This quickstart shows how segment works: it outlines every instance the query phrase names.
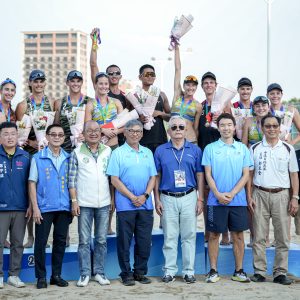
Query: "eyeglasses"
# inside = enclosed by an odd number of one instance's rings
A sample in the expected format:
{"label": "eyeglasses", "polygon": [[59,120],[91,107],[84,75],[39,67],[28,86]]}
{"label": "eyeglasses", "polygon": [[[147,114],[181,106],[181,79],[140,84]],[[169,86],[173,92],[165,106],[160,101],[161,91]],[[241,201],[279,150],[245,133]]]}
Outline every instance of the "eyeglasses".
{"label": "eyeglasses", "polygon": [[81,78],[82,80],[83,76],[82,73],[78,71],[74,70],[70,72],[69,73],[67,77],[67,80],[70,80],[74,78]]}
{"label": "eyeglasses", "polygon": [[48,135],[52,138],[58,138],[56,137],[60,138],[63,138],[65,135],[62,133],[56,134],[58,133],[49,133]]}
{"label": "eyeglasses", "polygon": [[267,124],[263,126],[267,129],[272,129],[270,128],[277,129],[279,128],[279,125],[277,124],[272,124],[274,125],[268,124]]}
{"label": "eyeglasses", "polygon": [[102,131],[101,130],[99,127],[98,129],[92,130],[93,129],[89,129],[85,132],[88,134],[89,134],[89,135],[94,133],[98,134]]}
{"label": "eyeglasses", "polygon": [[190,81],[194,82],[198,84],[198,80],[195,76],[191,75],[187,76],[186,76],[184,81]]}
{"label": "eyeglasses", "polygon": [[0,87],[1,85],[1,90],[3,86],[9,83],[14,85],[16,88],[16,83],[11,79],[10,78],[6,78],[1,84]]}
{"label": "eyeglasses", "polygon": [[145,78],[152,77],[156,77],[156,76],[155,72],[145,72],[143,75],[143,77],[147,77]]}
{"label": "eyeglasses", "polygon": [[110,76],[120,76],[121,74],[121,72],[119,71],[116,71],[112,72],[108,72],[107,75]]}
{"label": "eyeglasses", "polygon": [[182,131],[186,128],[185,127],[184,125],[178,125],[180,126],[174,125],[172,127],[171,125],[171,130],[174,131],[178,129]]}
{"label": "eyeglasses", "polygon": [[140,134],[144,131],[142,130],[137,130],[131,129],[127,129],[128,132],[133,135],[134,134]]}
{"label": "eyeglasses", "polygon": [[102,72],[99,72],[97,73],[95,79],[96,77],[96,81],[98,78],[104,77],[108,78],[108,75],[106,73]]}

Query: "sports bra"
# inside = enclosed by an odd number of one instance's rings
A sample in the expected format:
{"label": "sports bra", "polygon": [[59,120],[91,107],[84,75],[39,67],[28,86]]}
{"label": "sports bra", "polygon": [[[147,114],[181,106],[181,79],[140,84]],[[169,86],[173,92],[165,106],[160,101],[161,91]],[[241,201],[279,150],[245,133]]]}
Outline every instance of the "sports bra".
{"label": "sports bra", "polygon": [[171,116],[178,116],[178,115],[192,122],[194,122],[196,113],[196,101],[192,99],[187,102],[184,102],[184,98],[182,97],[183,98],[179,98],[173,103],[171,111]]}

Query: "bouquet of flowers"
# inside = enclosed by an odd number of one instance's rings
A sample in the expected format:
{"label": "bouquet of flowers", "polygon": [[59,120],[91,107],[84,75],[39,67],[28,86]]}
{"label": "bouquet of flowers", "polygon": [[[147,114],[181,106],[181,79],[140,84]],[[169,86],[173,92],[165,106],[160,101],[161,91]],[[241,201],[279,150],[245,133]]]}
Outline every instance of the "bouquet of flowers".
{"label": "bouquet of flowers", "polygon": [[143,90],[141,87],[137,86],[135,91],[131,92],[129,92],[126,96],[126,97],[134,107],[138,114],[141,115],[145,116],[147,119],[146,123],[144,123],[144,128],[149,131],[154,124],[155,120],[152,116],[156,106],[158,98],[160,94],[160,89],[154,86],[151,86],[148,91]]}
{"label": "bouquet of flowers", "polygon": [[251,110],[252,109],[245,109],[235,108],[231,108],[232,115],[233,115],[236,121],[236,134],[239,140],[240,139],[241,141],[242,135],[242,130],[246,119],[252,117]]}
{"label": "bouquet of flowers", "polygon": [[72,111],[68,112],[66,112],[66,114],[70,128],[71,134],[72,134],[70,137],[72,144],[73,147],[78,145],[78,138],[81,133],[82,133],[84,124],[85,110],[85,105],[81,106],[83,107],[72,107]]}
{"label": "bouquet of flowers", "polygon": [[285,110],[283,111],[275,110],[275,115],[281,118],[280,133],[280,139],[285,141],[289,140],[292,126],[292,122],[294,115],[294,108],[291,106],[290,106]]}
{"label": "bouquet of flowers", "polygon": [[35,110],[30,114],[32,126],[34,130],[39,146],[39,150],[47,146],[48,142],[46,139],[46,131],[47,127],[53,123],[54,119],[55,112],[47,112],[40,110]]}
{"label": "bouquet of flowers", "polygon": [[[219,113],[223,111],[224,109],[228,104],[235,96],[237,93],[238,92],[234,89],[230,87],[226,88],[219,86],[215,94],[211,104],[211,113]],[[216,128],[217,127],[215,123],[214,124],[212,121],[211,126]]]}
{"label": "bouquet of flowers", "polygon": [[32,127],[31,123],[31,119],[29,115],[24,114],[22,119],[21,121],[17,121],[16,124],[18,128],[18,144],[21,148],[24,145],[27,140]]}
{"label": "bouquet of flowers", "polygon": [[176,44],[180,44],[179,43],[180,38],[188,32],[192,27],[193,16],[191,15],[185,16],[183,14],[179,20],[178,17],[175,17],[174,23],[172,28],[171,31],[170,37],[171,39],[170,44],[168,49],[171,51],[175,49]]}
{"label": "bouquet of flowers", "polygon": [[108,123],[102,125],[101,128],[120,128],[124,126],[128,121],[137,119],[140,117],[135,109],[129,112],[128,109],[124,109],[121,113],[117,115],[117,118]]}

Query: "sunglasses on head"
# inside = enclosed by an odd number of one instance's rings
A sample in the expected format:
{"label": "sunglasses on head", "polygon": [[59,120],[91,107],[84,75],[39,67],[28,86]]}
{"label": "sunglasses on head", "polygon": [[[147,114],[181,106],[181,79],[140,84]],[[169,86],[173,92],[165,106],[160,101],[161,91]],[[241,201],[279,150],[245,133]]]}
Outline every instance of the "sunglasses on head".
{"label": "sunglasses on head", "polygon": [[269,99],[267,97],[263,96],[257,96],[253,101],[254,104],[260,101],[267,103],[269,102]]}
{"label": "sunglasses on head", "polygon": [[196,77],[192,75],[189,75],[188,77],[187,75],[184,81],[190,81],[198,83],[198,81]]}
{"label": "sunglasses on head", "polygon": [[108,78],[108,75],[106,73],[102,72],[99,72],[97,73],[95,79],[96,77],[96,81],[98,78],[104,77]]}
{"label": "sunglasses on head", "polygon": [[186,128],[185,127],[184,125],[178,125],[180,126],[174,125],[172,127],[171,125],[171,130],[174,131],[178,129],[182,131]]}
{"label": "sunglasses on head", "polygon": [[36,72],[38,73],[35,73],[32,75],[30,80],[32,81],[40,79],[45,80],[45,74],[41,72]]}
{"label": "sunglasses on head", "polygon": [[83,78],[82,73],[78,71],[72,71],[68,74],[68,78],[72,79],[77,77],[78,78]]}
{"label": "sunglasses on head", "polygon": [[156,76],[155,72],[145,72],[143,75],[143,77],[156,77]]}
{"label": "sunglasses on head", "polygon": [[1,88],[5,85],[9,83],[14,85],[16,88],[16,83],[11,79],[10,78],[6,78],[1,84],[1,86],[0,84]]}
{"label": "sunglasses on head", "polygon": [[121,72],[119,71],[116,71],[112,72],[108,72],[107,75],[110,76],[120,76],[121,74]]}
{"label": "sunglasses on head", "polygon": [[273,128],[274,129],[278,129],[279,127],[279,125],[277,124],[267,124],[263,126],[267,129],[269,129]]}

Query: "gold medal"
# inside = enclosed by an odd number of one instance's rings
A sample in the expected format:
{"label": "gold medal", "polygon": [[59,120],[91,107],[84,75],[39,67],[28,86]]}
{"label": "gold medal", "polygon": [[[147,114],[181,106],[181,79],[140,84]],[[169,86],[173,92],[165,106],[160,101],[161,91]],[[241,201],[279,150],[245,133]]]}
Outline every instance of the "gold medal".
{"label": "gold medal", "polygon": [[206,122],[205,125],[205,127],[210,127],[210,123],[208,122]]}

